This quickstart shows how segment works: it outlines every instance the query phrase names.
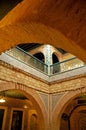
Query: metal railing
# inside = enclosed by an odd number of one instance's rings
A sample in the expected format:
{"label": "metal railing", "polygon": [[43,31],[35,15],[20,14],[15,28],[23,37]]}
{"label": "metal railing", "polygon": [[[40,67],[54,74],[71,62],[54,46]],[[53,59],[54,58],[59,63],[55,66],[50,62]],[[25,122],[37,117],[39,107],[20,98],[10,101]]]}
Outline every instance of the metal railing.
{"label": "metal railing", "polygon": [[77,58],[75,57],[72,58],[61,62],[56,63],[52,65],[50,65],[50,75],[53,75],[54,74],[66,72],[72,70],[85,66],[84,62],[83,62]]}
{"label": "metal railing", "polygon": [[84,62],[83,62],[77,58],[75,57],[72,58],[61,62],[59,62],[49,66],[35,57],[22,49],[18,47],[17,47],[15,48],[14,48],[6,52],[6,54],[7,54],[12,57],[16,59],[21,62],[22,62],[27,65],[35,68],[36,69],[37,69],[42,72],[48,75],[52,75],[61,73],[76,69],[81,67],[85,66]]}
{"label": "metal railing", "polygon": [[39,70],[40,71],[47,74],[48,72],[48,65],[45,64],[41,61],[32,55],[22,49],[18,47],[11,49],[5,53],[12,57],[16,59],[21,62],[22,62],[27,65]]}

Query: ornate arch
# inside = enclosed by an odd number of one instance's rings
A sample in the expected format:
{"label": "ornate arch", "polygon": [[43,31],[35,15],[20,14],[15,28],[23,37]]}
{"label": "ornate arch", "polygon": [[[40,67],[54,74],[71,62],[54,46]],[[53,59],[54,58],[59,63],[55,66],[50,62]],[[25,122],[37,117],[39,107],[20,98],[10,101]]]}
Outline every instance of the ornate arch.
{"label": "ornate arch", "polygon": [[47,126],[46,125],[46,121],[48,124],[48,119],[46,109],[44,105],[42,100],[39,95],[36,91],[28,87],[18,83],[11,82],[7,81],[9,82],[5,81],[2,81],[0,84],[0,91],[11,90],[15,89],[22,92],[27,98],[31,99],[31,100],[34,104],[35,108],[39,111],[37,111],[39,115],[39,117],[41,120],[42,121],[40,125],[42,130],[45,130]]}
{"label": "ornate arch", "polygon": [[53,130],[59,130],[60,128],[60,123],[61,115],[64,110],[65,109],[67,104],[74,98],[78,96],[79,94],[86,93],[86,87],[84,87],[79,89],[78,89],[74,91],[66,92],[60,100],[56,105],[53,111],[52,116],[52,120],[53,118],[52,122],[52,126]]}

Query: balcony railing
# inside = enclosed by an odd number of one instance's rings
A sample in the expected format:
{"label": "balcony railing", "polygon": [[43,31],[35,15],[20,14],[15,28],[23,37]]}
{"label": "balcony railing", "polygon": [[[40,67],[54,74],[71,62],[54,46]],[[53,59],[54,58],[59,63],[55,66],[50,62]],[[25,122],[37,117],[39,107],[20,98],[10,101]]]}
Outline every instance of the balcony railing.
{"label": "balcony railing", "polygon": [[5,53],[12,57],[16,59],[21,62],[22,62],[27,65],[39,70],[40,71],[46,74],[48,73],[48,65],[45,64],[41,61],[33,56],[27,52],[18,47],[11,49]]}
{"label": "balcony railing", "polygon": [[50,75],[57,74],[57,73],[61,73],[69,71],[80,68],[81,67],[85,66],[84,62],[83,62],[77,58],[75,57],[72,58],[61,62],[59,62],[54,64],[50,66]]}
{"label": "balcony railing", "polygon": [[81,68],[79,67],[83,67],[85,66],[84,62],[83,62],[77,58],[76,57],[60,62],[54,64],[49,66],[45,64],[41,61],[33,56],[27,52],[18,47],[14,48],[6,52],[6,54],[12,57],[21,62],[22,62],[27,65],[35,68],[36,69],[37,69],[42,72],[48,75],[52,75],[61,73],[76,69]]}

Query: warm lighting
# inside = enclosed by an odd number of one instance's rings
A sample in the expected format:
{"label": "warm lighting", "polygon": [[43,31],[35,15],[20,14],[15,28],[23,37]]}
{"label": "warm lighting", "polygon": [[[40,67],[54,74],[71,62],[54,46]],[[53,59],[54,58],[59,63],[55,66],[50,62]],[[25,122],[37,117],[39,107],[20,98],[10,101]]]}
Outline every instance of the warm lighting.
{"label": "warm lighting", "polygon": [[28,108],[25,104],[24,107],[26,110]]}
{"label": "warm lighting", "polygon": [[4,103],[5,101],[5,99],[1,98],[0,101],[0,103]]}

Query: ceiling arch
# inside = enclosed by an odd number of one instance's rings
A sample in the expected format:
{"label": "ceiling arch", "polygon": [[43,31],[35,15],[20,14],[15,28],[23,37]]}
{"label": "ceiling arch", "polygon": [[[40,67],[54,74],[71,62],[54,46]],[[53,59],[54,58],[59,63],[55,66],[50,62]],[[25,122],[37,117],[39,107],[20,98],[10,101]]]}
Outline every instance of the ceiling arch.
{"label": "ceiling arch", "polygon": [[56,47],[59,47],[75,55],[81,59],[86,62],[86,55],[85,57],[86,51],[86,12],[86,1],[84,0],[80,1],[82,0],[74,1],[76,0],[52,0],[45,0],[47,1],[41,0],[37,0],[39,1],[33,0],[23,0],[23,1],[15,6],[0,22],[0,45],[2,45],[0,49],[0,53],[1,52],[10,48],[14,46],[23,42],[28,42],[32,43],[33,41],[37,43],[45,43],[50,44]]}

